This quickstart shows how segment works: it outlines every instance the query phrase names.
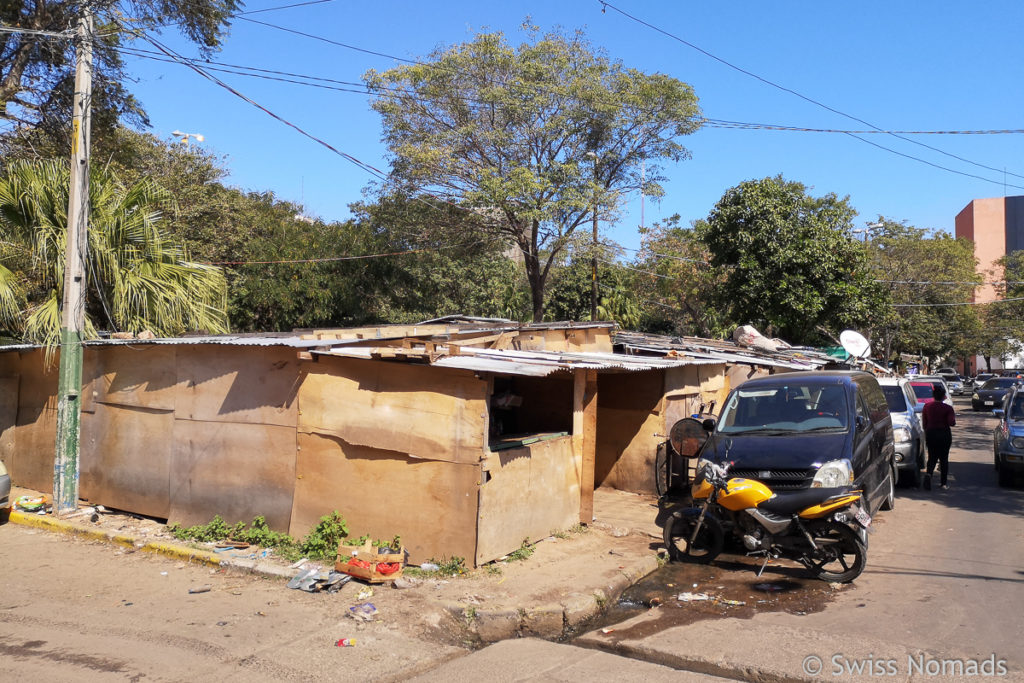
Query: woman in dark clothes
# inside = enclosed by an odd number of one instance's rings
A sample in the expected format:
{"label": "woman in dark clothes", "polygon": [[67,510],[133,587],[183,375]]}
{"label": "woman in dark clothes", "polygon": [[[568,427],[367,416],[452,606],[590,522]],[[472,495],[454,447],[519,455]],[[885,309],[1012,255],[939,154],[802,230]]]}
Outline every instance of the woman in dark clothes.
{"label": "woman in dark clothes", "polygon": [[956,423],[954,409],[943,402],[947,394],[941,384],[935,384],[933,390],[934,400],[926,404],[922,411],[922,420],[925,433],[925,439],[928,452],[927,475],[923,481],[924,489],[931,490],[931,478],[937,462],[940,469],[940,485],[943,490],[948,489],[948,457],[952,439],[951,428]]}

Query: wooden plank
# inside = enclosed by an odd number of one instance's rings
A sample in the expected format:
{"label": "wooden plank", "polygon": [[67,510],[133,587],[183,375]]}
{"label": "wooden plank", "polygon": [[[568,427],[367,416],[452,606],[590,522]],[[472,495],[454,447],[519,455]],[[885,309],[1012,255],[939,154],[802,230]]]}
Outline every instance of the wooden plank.
{"label": "wooden plank", "polygon": [[[18,470],[15,462],[18,456],[18,451],[15,438],[18,410],[20,377],[16,372],[16,368],[8,357],[1,371],[6,374],[0,380],[0,461],[4,462],[9,474],[13,477]],[[16,358],[18,354],[2,354],[6,356],[12,356]]]}
{"label": "wooden plank", "polygon": [[568,529],[579,521],[579,487],[573,459],[572,439],[568,436],[533,443],[527,446],[491,454],[486,461],[486,481],[480,488],[479,527],[476,560],[477,565],[496,559],[520,547],[524,540],[535,541],[548,536],[554,530]]}
{"label": "wooden plank", "polygon": [[177,419],[286,426],[294,428],[297,418],[296,398],[300,374],[299,365],[294,349],[279,347],[232,347],[217,345],[188,345],[179,347],[177,358],[178,379],[174,406]]}
{"label": "wooden plank", "polygon": [[173,454],[170,467],[170,502],[169,521],[189,525],[209,522],[217,513],[229,523],[240,521],[251,522],[256,515],[263,515],[271,528],[281,531],[289,530],[295,478],[296,432],[294,427],[240,423],[194,421],[177,419],[173,423]]}
{"label": "wooden plank", "polygon": [[136,407],[109,405],[97,403],[92,413],[83,414],[81,438],[80,481],[80,496],[95,504],[160,518],[167,518],[169,514],[169,474],[173,449],[174,414],[170,410],[160,411]]}
{"label": "wooden plank", "polygon": [[584,393],[582,401],[583,421],[583,439],[582,466],[580,482],[580,523],[590,524],[593,520],[593,499],[595,484],[596,437],[597,429],[598,389],[597,370],[586,370],[585,378]]}
{"label": "wooden plank", "polygon": [[471,565],[475,556],[480,465],[423,460],[400,453],[350,444],[335,436],[300,433],[290,534],[298,538],[306,535],[323,516],[336,510],[345,517],[351,537],[368,534],[375,538],[390,539],[398,533],[409,552],[412,564],[458,556]]}
{"label": "wooden plank", "polygon": [[446,369],[424,365],[325,357],[316,366],[310,367],[300,389],[299,431],[335,435],[352,444],[409,454],[416,457],[462,463],[480,462],[486,437],[486,398],[487,382],[470,371]]}

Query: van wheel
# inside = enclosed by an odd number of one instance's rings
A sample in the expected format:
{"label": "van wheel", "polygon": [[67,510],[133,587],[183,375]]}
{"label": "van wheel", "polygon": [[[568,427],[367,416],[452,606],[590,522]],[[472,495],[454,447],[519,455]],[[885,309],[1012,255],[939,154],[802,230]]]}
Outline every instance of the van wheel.
{"label": "van wheel", "polygon": [[887,493],[881,504],[880,509],[886,511],[893,510],[895,506],[895,478],[892,470],[890,467],[887,479]]}

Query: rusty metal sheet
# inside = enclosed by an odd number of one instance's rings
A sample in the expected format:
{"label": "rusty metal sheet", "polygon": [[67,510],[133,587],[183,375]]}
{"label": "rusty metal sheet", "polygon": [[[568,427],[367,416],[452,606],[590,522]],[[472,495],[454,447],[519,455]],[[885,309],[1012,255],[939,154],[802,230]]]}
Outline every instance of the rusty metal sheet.
{"label": "rusty metal sheet", "polygon": [[329,435],[299,433],[295,494],[290,532],[295,537],[304,536],[323,516],[336,510],[347,519],[350,536],[369,534],[373,537],[388,540],[398,533],[409,552],[411,563],[420,563],[432,558],[459,556],[471,564],[475,556],[478,491],[481,466],[417,459],[405,454],[354,445]]}
{"label": "rusty metal sheet", "polygon": [[18,409],[13,435],[13,462],[7,461],[13,483],[17,485],[45,492],[52,492],[56,426],[56,408],[57,374],[59,354],[55,354],[50,365],[45,363],[43,351],[37,350],[19,353],[20,378],[18,388]]}
{"label": "rusty metal sheet", "polygon": [[209,345],[205,346],[183,346],[177,349],[178,380],[175,405],[176,417],[180,419],[285,426],[294,427],[296,423],[296,396],[300,374],[295,350],[290,348],[251,346],[244,348]]}
{"label": "rusty metal sheet", "polygon": [[83,413],[80,464],[80,496],[93,503],[154,517],[167,518],[169,514],[169,471],[173,448],[172,436],[174,421],[173,412],[121,406],[110,406],[97,403],[93,413]]}
{"label": "rusty metal sheet", "polygon": [[289,529],[295,473],[296,432],[294,427],[220,422],[209,422],[175,419],[173,429],[173,450],[170,466],[170,502],[169,521],[189,525],[209,522],[217,513],[229,523],[240,521],[251,522],[256,515],[263,515],[272,529],[283,531]]}

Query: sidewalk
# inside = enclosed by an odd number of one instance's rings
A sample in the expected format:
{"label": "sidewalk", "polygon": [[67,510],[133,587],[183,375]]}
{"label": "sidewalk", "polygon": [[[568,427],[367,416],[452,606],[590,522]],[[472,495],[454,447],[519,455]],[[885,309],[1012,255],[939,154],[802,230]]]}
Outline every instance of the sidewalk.
{"label": "sidewalk", "polygon": [[[521,636],[559,640],[579,633],[629,586],[659,567],[660,530],[654,523],[657,511],[654,499],[612,490],[598,492],[595,498],[596,521],[587,530],[550,537],[533,545],[533,554],[525,560],[496,563],[455,578],[411,578],[412,587],[401,590],[375,587],[377,607],[386,614],[392,599],[425,603],[419,609],[425,624],[436,626],[441,620],[456,644],[476,646]],[[101,523],[90,522],[89,514],[66,520],[22,511],[12,511],[9,522],[121,546],[178,560],[286,580],[299,573],[284,560],[248,551],[220,553],[191,547],[169,536],[160,522],[118,512],[109,516],[126,521],[111,523],[103,513]],[[18,490],[12,493],[12,499],[34,492]]]}

